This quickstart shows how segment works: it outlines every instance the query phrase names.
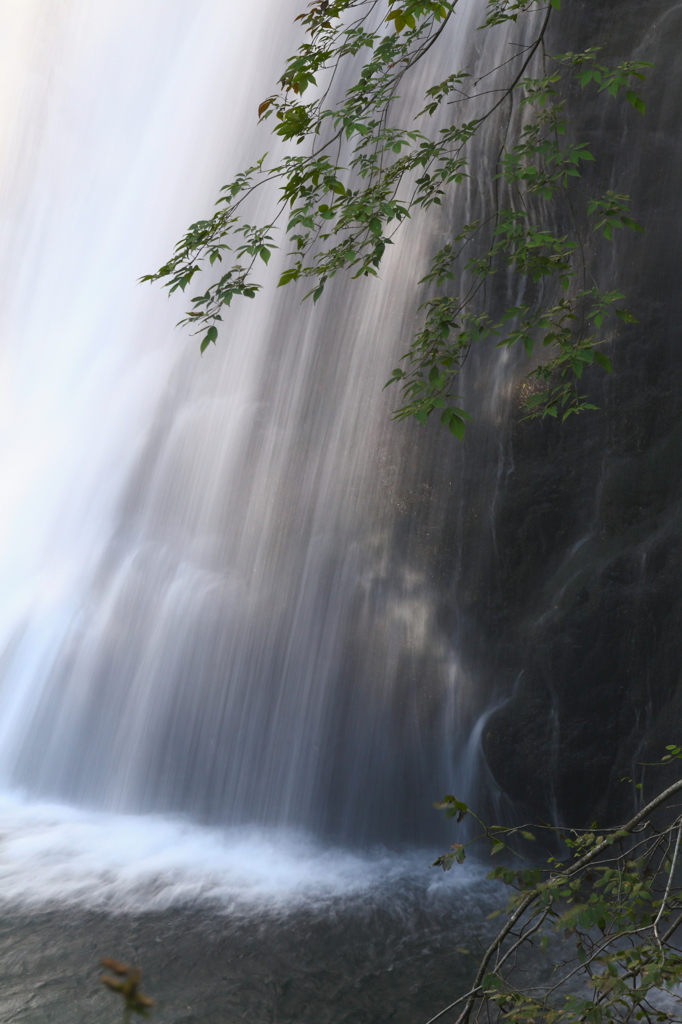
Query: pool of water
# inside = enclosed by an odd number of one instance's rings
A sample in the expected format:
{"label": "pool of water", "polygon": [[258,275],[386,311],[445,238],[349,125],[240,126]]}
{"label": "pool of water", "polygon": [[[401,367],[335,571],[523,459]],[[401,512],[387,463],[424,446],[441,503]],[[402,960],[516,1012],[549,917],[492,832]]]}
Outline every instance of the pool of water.
{"label": "pool of water", "polygon": [[472,957],[489,927],[485,919],[498,895],[478,868],[468,865],[447,875],[429,866],[436,851],[416,850],[401,854],[378,849],[361,854],[326,847],[303,835],[282,831],[208,829],[174,818],[98,814],[52,805],[37,805],[10,795],[0,798],[0,1021],[98,1024],[121,1019],[118,998],[100,986],[98,961],[106,955],[142,967],[145,993],[155,999],[155,1021],[325,1024],[335,1022],[424,1022],[463,990],[472,970]]}

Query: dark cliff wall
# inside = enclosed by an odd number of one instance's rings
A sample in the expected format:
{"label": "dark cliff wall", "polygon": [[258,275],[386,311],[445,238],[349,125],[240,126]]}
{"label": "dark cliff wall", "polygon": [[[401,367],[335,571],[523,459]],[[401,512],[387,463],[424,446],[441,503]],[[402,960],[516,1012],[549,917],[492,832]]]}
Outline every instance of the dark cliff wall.
{"label": "dark cliff wall", "polygon": [[680,201],[682,182],[682,5],[662,2],[608,3],[569,5],[551,42],[553,52],[602,43],[604,63],[633,58],[654,62],[645,91],[648,109],[644,118],[625,104],[571,99],[580,137],[593,140],[605,186],[631,195],[636,218],[646,226],[645,236],[622,232],[613,248],[596,243],[589,257],[603,279],[606,268],[640,323],[618,331],[610,351],[615,371],[605,384],[595,377],[590,386],[601,409],[563,425],[522,422],[517,414],[511,428],[507,471],[498,491],[495,514],[495,550],[488,587],[475,592],[465,614],[476,622],[480,641],[470,655],[491,689],[508,700],[488,721],[483,736],[484,755],[496,780],[512,799],[534,813],[570,822],[617,817],[632,801],[632,788],[619,779],[642,772],[636,762],[649,760],[682,734],[682,211]]}

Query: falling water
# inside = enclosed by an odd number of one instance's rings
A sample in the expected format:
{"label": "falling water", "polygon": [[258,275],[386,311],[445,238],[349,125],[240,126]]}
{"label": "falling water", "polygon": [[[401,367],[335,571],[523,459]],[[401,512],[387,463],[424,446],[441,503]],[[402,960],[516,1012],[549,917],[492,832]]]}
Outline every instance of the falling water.
{"label": "falling water", "polygon": [[[182,306],[135,284],[136,276],[159,264],[186,223],[209,210],[219,184],[262,145],[252,113],[273,62],[281,57],[296,4],[240,6],[214,2],[137,5],[81,2],[57,9],[36,1],[18,13],[6,4],[4,16],[17,57],[16,81],[5,82],[5,123],[16,161],[5,165],[3,247],[8,295],[2,322],[5,391],[2,470],[6,488],[0,568],[3,642],[0,730],[4,784],[34,797],[118,812],[183,812],[208,823],[298,826],[348,841],[425,840],[436,833],[432,800],[453,786],[476,704],[458,656],[457,594],[458,521],[473,493],[454,442],[419,428],[393,424],[381,386],[414,327],[414,268],[425,265],[444,223],[407,230],[386,261],[381,283],[337,287],[317,309],[267,287],[259,301],[234,310],[219,348],[202,357],[172,326]],[[472,496],[486,509],[504,453],[495,451],[495,394],[472,443],[492,467]],[[502,359],[488,372],[505,373]]]}
{"label": "falling water", "polygon": [[[221,183],[273,144],[254,112],[297,38],[292,24],[301,0],[148,0],[143,6],[130,0],[0,0],[1,259],[3,272],[0,467],[5,499],[0,512],[0,900],[5,914],[0,940],[2,966],[41,937],[60,962],[24,953],[16,992],[0,989],[0,1012],[17,1013],[29,991],[61,975],[60,992],[88,968],[93,949],[144,959],[180,1019],[233,1019],[325,1021],[429,1017],[453,995],[452,947],[485,916],[490,895],[477,868],[435,878],[426,850],[448,836],[431,803],[448,790],[468,797],[493,780],[481,770],[480,738],[522,674],[498,686],[496,656],[476,659],[486,642],[475,615],[490,599],[499,565],[497,508],[514,468],[508,425],[519,364],[509,353],[474,352],[461,384],[475,421],[463,448],[436,429],[391,422],[393,396],[380,390],[416,327],[417,279],[458,218],[471,221],[490,199],[486,141],[473,155],[474,172],[450,208],[407,224],[374,283],[336,281],[315,308],[290,289],[276,290],[276,266],[257,301],[230,310],[219,346],[199,357],[196,342],[175,328],[184,300],[134,282],[163,262],[187,224],[209,213]],[[507,34],[470,32],[478,3],[461,0],[442,48],[444,68],[489,66],[510,56]],[[411,82],[408,106],[439,74],[437,51]],[[36,1022],[52,997],[43,993],[36,1001]],[[199,1017],[184,1016],[190,992]],[[53,1019],[83,1019],[67,1007]]]}

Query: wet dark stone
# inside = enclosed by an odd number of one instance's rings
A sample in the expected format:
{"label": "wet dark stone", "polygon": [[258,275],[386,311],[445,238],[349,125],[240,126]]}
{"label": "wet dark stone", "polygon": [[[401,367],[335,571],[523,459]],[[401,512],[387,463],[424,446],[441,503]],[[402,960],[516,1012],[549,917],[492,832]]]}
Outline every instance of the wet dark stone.
{"label": "wet dark stone", "polygon": [[[587,379],[600,410],[563,425],[513,422],[510,460],[513,465],[497,502],[494,593],[474,611],[489,643],[479,646],[476,658],[481,673],[506,701],[487,721],[482,746],[493,777],[516,806],[529,813],[578,825],[594,818],[615,820],[632,806],[633,790],[621,777],[642,775],[637,763],[662,754],[666,743],[678,742],[682,723],[682,369],[680,360],[682,239],[678,197],[682,155],[682,62],[679,51],[682,11],[663,3],[609,3],[571,6],[552,45],[560,50],[561,38],[603,43],[605,64],[632,57],[656,63],[646,88],[647,114],[643,119],[620,107],[574,108],[580,138],[594,137],[601,179],[610,167],[612,187],[632,195],[637,218],[647,226],[645,236],[623,235],[616,240],[613,285],[623,290],[639,324],[620,329],[611,350],[615,373],[604,383],[595,376]],[[597,242],[592,255],[598,269],[615,254]],[[660,778],[647,775],[647,783],[657,787]]]}

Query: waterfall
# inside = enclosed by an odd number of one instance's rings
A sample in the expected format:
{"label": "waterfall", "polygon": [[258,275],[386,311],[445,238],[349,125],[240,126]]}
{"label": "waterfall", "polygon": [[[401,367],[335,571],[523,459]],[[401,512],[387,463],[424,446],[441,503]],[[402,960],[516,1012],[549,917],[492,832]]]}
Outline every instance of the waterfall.
{"label": "waterfall", "polygon": [[[218,345],[199,357],[197,341],[175,327],[187,300],[135,282],[162,263],[187,225],[210,212],[220,186],[274,143],[255,111],[299,37],[293,22],[303,0],[68,0],[0,0],[1,262],[0,366],[0,898],[4,946],[1,1020],[110,1020],[113,996],[95,981],[92,962],[104,953],[140,967],[161,1019],[310,1022],[431,1020],[470,988],[471,953],[485,947],[501,894],[473,855],[446,873],[428,867],[469,823],[443,822],[431,803],[450,791],[488,818],[575,824],[626,820],[637,778],[659,786],[647,766],[672,742],[682,707],[682,368],[677,349],[682,298],[676,205],[682,149],[678,79],[682,4],[565,3],[546,42],[549,54],[603,44],[600,61],[652,60],[645,87],[647,117],[605,95],[567,88],[572,135],[598,155],[582,182],[588,190],[628,192],[646,231],[586,242],[587,268],[601,287],[622,289],[638,323],[615,328],[608,341],[614,374],[581,378],[599,409],[563,423],[523,421],[524,354],[483,345],[472,351],[460,379],[464,405],[475,417],[462,446],[436,427],[390,421],[395,396],[380,390],[417,327],[420,270],[461,224],[489,209],[503,123],[490,118],[471,150],[471,174],[447,206],[405,223],[375,282],[334,280],[314,307],[292,288],[276,289],[277,265],[258,300],[234,302]],[[482,0],[460,0],[447,33],[410,80],[406,109],[434,82],[467,65],[475,74],[523,50],[523,25],[476,33]],[[523,283],[498,273],[488,301],[521,302]],[[534,984],[532,956],[522,964],[525,984]]]}
{"label": "waterfall", "polygon": [[[77,1],[64,9],[36,0],[17,11],[7,3],[2,16],[18,57],[15,80],[3,84],[8,140],[19,155],[3,169],[3,263],[9,298],[3,316],[4,431],[0,457],[5,488],[0,569],[0,763],[4,785],[35,797],[118,813],[183,812],[204,823],[288,825],[349,842],[423,841],[439,834],[432,801],[456,786],[469,787],[475,759],[467,737],[485,702],[459,652],[470,624],[460,614],[462,544],[480,552],[477,571],[466,576],[469,598],[486,576],[496,495],[509,461],[503,425],[513,365],[503,354],[479,368],[493,384],[486,400],[470,394],[479,416],[464,457],[457,443],[436,430],[390,422],[391,401],[380,389],[415,328],[415,273],[449,229],[447,217],[407,226],[375,283],[339,282],[316,308],[272,287],[230,312],[222,341],[200,359],[195,344],[173,328],[183,306],[134,280],[160,263],[186,224],[209,211],[221,182],[270,143],[253,114],[293,36],[296,3],[240,5],[215,1],[134,3]],[[473,7],[457,14],[446,59],[477,59],[463,47]],[[464,200],[481,202],[476,180]],[[490,45],[504,53],[505,39],[499,32]]]}

